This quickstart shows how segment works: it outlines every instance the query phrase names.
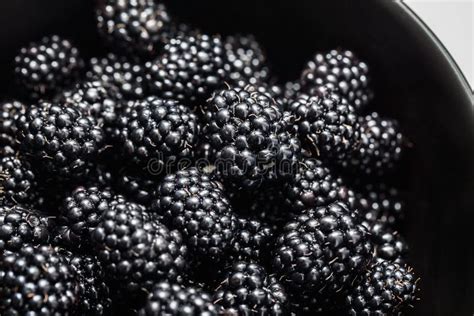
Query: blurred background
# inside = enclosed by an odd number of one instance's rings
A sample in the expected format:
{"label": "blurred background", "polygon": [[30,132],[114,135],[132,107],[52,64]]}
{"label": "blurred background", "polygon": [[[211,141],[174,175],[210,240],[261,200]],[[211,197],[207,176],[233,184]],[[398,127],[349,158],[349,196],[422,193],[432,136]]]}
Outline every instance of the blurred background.
{"label": "blurred background", "polygon": [[422,19],[427,24],[446,47],[463,72],[471,86],[474,90],[474,7],[474,0],[404,0]]}

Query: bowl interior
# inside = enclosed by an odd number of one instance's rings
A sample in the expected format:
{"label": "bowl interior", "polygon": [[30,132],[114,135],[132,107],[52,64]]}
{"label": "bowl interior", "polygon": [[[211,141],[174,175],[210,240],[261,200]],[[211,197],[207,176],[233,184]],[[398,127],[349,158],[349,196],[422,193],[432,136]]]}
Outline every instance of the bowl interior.
{"label": "bowl interior", "polygon": [[[421,300],[412,313],[418,315],[466,315],[473,311],[474,267],[471,226],[474,221],[474,120],[472,95],[450,59],[437,42],[409,10],[400,2],[375,0],[359,1],[342,0],[332,1],[317,1],[307,0],[291,1],[250,0],[228,1],[208,0],[194,1],[175,0],[167,2],[172,12],[187,22],[191,22],[205,31],[224,33],[254,33],[267,51],[274,70],[282,81],[296,79],[304,64],[315,52],[338,47],[352,49],[370,65],[376,96],[371,109],[399,120],[403,131],[413,145],[394,180],[407,195],[407,217],[403,231],[411,247],[411,257],[414,267],[421,276]],[[0,3],[0,15],[3,21],[0,36],[3,48],[0,52],[0,95],[9,95],[11,91],[12,60],[20,47],[47,34],[58,33],[72,38],[85,56],[101,54],[103,50],[95,31],[92,1],[74,0],[49,0],[43,1],[18,0]]]}

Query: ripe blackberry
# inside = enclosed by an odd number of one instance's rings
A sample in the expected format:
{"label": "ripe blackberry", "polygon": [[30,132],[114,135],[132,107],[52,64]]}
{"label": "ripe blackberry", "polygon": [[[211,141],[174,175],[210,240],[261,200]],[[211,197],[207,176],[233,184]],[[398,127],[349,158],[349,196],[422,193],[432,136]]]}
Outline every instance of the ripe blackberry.
{"label": "ripe blackberry", "polygon": [[364,220],[371,224],[379,221],[391,227],[396,227],[404,217],[404,204],[397,190],[382,183],[378,183],[376,184],[366,184],[360,188],[356,189],[354,206],[360,213]]}
{"label": "ripe blackberry", "polygon": [[[26,112],[26,106],[22,103],[18,101],[0,102],[0,146],[2,149],[9,145],[12,149],[16,149],[17,145],[16,140],[17,129],[15,121],[19,118],[18,117]],[[11,150],[6,149],[5,153]]]}
{"label": "ripe blackberry", "polygon": [[301,140],[307,143],[310,149],[321,159],[332,161],[343,161],[351,154],[358,144],[360,137],[358,121],[353,107],[337,94],[328,89],[320,88],[313,96],[301,94],[290,104],[288,109],[296,118],[298,132]]}
{"label": "ripe blackberry", "polygon": [[195,105],[211,96],[212,92],[221,84],[224,77],[224,61],[225,57],[223,44],[220,38],[216,36],[201,35],[173,38],[165,47],[162,56],[146,64],[147,72],[146,76],[151,93],[163,98],[184,101],[188,104]]}
{"label": "ripe blackberry", "polygon": [[0,201],[5,201],[11,203],[20,203],[32,205],[39,199],[38,188],[38,178],[36,175],[29,162],[23,159],[17,158],[13,156],[7,156],[0,159]]}
{"label": "ripe blackberry", "polygon": [[405,262],[408,251],[408,245],[400,234],[385,223],[378,221],[372,223],[365,221],[361,223],[367,228],[371,235],[370,238],[374,246],[374,256],[377,261],[384,260],[401,264]]}
{"label": "ripe blackberry", "polygon": [[70,195],[65,198],[60,210],[60,216],[61,224],[65,226],[60,228],[60,233],[57,238],[57,242],[75,248],[88,248],[90,245],[90,232],[98,226],[104,213],[109,210],[115,198],[110,190],[106,189],[100,189],[96,187],[77,187]]}
{"label": "ripe blackberry", "polygon": [[105,282],[105,275],[102,268],[95,258],[87,255],[77,255],[69,254],[69,264],[75,271],[78,277],[79,294],[81,298],[78,309],[79,309],[79,315],[92,315],[99,316],[107,314],[108,311],[111,306],[111,299],[109,286]]}
{"label": "ripe blackberry", "polygon": [[315,55],[313,59],[308,62],[301,76],[301,82],[306,89],[323,86],[338,90],[341,95],[348,100],[351,105],[357,110],[359,110],[366,106],[372,98],[372,92],[369,83],[369,70],[367,64],[357,58],[352,51],[345,50],[332,50],[324,54],[319,53]]}
{"label": "ripe blackberry", "polygon": [[143,99],[147,94],[145,82],[145,71],[143,65],[137,62],[130,61],[125,57],[113,54],[109,54],[103,58],[92,58],[90,61],[90,68],[86,75],[87,78],[92,81],[100,81],[106,85],[115,87],[122,96],[126,99],[134,100],[139,99]]}
{"label": "ripe blackberry", "polygon": [[417,284],[417,280],[411,268],[387,261],[383,261],[374,264],[366,273],[356,287],[351,290],[346,299],[349,310],[349,314],[354,315],[399,315],[416,301]]}
{"label": "ripe blackberry", "polygon": [[67,179],[83,176],[89,162],[94,161],[103,145],[104,138],[103,132],[94,118],[83,114],[79,109],[67,106],[47,103],[42,103],[38,106],[32,106],[17,120],[18,132],[17,136],[23,151],[34,159],[38,159],[38,162],[48,175],[53,175]]}
{"label": "ripe blackberry", "polygon": [[161,282],[153,286],[146,303],[138,312],[138,316],[145,316],[168,315],[172,316],[177,315],[191,315],[214,316],[219,315],[220,308],[213,304],[210,295],[201,289],[191,286],[184,286],[167,282]]}
{"label": "ripe blackberry", "polygon": [[169,36],[166,34],[170,31],[171,19],[164,5],[153,0],[106,0],[100,2],[96,11],[96,15],[99,33],[112,48],[120,52],[125,52],[131,55],[138,54],[147,57],[155,56],[163,45],[163,39]]}
{"label": "ripe blackberry", "polygon": [[307,210],[290,222],[284,227],[282,235],[277,239],[274,254],[273,266],[276,273],[280,275],[284,283],[294,296],[308,295],[313,297],[313,302],[323,301],[329,297],[333,297],[350,286],[355,277],[370,263],[372,248],[366,228],[358,223],[358,216],[344,204],[339,201],[326,206]]}
{"label": "ripe blackberry", "polygon": [[361,173],[364,175],[373,175],[378,176],[382,175],[388,171],[392,170],[400,158],[403,148],[403,137],[399,130],[398,122],[394,120],[389,120],[381,118],[378,113],[374,112],[369,115],[359,118],[360,132],[361,137],[357,148],[348,160],[343,162],[343,166],[352,171]]}
{"label": "ripe blackberry", "polygon": [[118,92],[113,86],[109,86],[99,81],[91,81],[76,85],[72,90],[64,92],[63,93],[59,101],[69,107],[76,107],[82,111],[83,115],[87,116],[91,116],[95,118],[99,124],[105,128],[111,128],[116,123],[118,114],[120,107],[120,101],[117,100],[121,98]]}
{"label": "ripe blackberry", "polygon": [[309,158],[301,161],[298,169],[291,179],[285,183],[283,193],[284,191],[285,200],[288,210],[297,214],[304,210],[320,206],[324,206],[337,200],[341,200],[347,204],[352,198],[353,193],[345,187],[340,178],[333,177],[329,169],[319,160]]}
{"label": "ripe blackberry", "polygon": [[0,253],[5,250],[16,251],[23,247],[26,244],[36,245],[45,244],[51,239],[51,231],[50,233],[51,220],[32,209],[22,207],[17,205],[11,206],[2,205],[0,208]]}
{"label": "ripe blackberry", "polygon": [[164,221],[168,226],[181,232],[190,249],[201,257],[220,259],[230,246],[235,225],[235,219],[231,207],[220,183],[212,180],[206,175],[201,173],[196,168],[185,169],[165,177],[158,187],[155,193],[155,199],[152,203],[151,210],[164,217]]}
{"label": "ripe blackberry", "polygon": [[254,260],[258,262],[266,261],[269,257],[269,252],[273,241],[274,233],[273,229],[269,226],[255,219],[240,218],[236,220],[236,225],[234,235],[231,243],[230,254],[229,252],[230,262],[241,261],[247,261]]}
{"label": "ripe blackberry", "polygon": [[68,259],[49,246],[34,247],[29,245],[22,245],[22,249],[15,252],[6,251],[0,254],[0,314],[5,315],[70,315],[75,313],[80,302],[79,281],[74,269],[69,264]]}
{"label": "ripe blackberry", "polygon": [[227,273],[225,279],[221,282],[214,295],[214,302],[222,306],[225,310],[224,314],[235,315],[284,315],[287,311],[288,300],[284,289],[276,277],[268,274],[263,267],[257,264],[240,261],[233,264]]}
{"label": "ripe blackberry", "polygon": [[29,44],[29,46],[21,49],[19,54],[15,58],[15,71],[16,79],[21,87],[27,91],[30,97],[35,98],[46,96],[52,96],[62,89],[74,83],[78,78],[84,66],[84,63],[80,56],[77,48],[73,46],[71,42],[58,36],[54,35],[53,36],[45,37],[39,42]]}
{"label": "ripe blackberry", "polygon": [[143,288],[150,288],[152,284],[164,279],[172,281],[179,281],[186,267],[186,262],[185,258],[187,250],[182,241],[181,235],[176,231],[171,231],[157,221],[155,217],[147,213],[140,207],[133,203],[121,202],[111,206],[102,216],[97,226],[92,231],[90,236],[94,245],[94,253],[103,267],[110,282],[116,282],[121,288],[129,293],[136,293]]}
{"label": "ripe blackberry", "polygon": [[148,165],[151,163],[156,162],[161,165],[171,161],[176,161],[181,158],[192,158],[194,153],[193,148],[196,145],[199,128],[197,121],[197,117],[186,107],[175,101],[150,97],[148,99],[136,102],[132,108],[125,114],[121,122],[119,123],[120,139],[123,151],[132,158],[142,165]]}
{"label": "ripe blackberry", "polygon": [[219,90],[208,102],[205,113],[205,124],[203,131],[205,138],[210,144],[215,152],[215,167],[227,181],[238,187],[250,188],[259,186],[266,181],[272,181],[287,174],[295,166],[300,144],[288,132],[286,123],[283,119],[283,114],[273,100],[265,94],[257,91],[251,86],[244,89],[234,88]]}
{"label": "ripe blackberry", "polygon": [[266,64],[266,57],[260,45],[252,35],[244,36],[240,35],[230,36],[225,38],[224,45],[225,55],[226,55],[224,67],[227,83],[231,85],[241,85],[243,89],[247,84],[256,85],[262,82],[266,82],[269,78],[269,70]]}

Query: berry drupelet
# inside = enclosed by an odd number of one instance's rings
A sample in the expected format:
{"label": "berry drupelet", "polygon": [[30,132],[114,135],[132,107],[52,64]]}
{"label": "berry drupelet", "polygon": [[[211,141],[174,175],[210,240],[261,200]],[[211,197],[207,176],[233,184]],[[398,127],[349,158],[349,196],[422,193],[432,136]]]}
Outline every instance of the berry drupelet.
{"label": "berry drupelet", "polygon": [[258,262],[263,262],[268,261],[271,247],[273,242],[274,232],[270,226],[256,219],[239,218],[236,221],[234,236],[231,242],[231,246],[229,254],[229,262],[242,261],[247,261],[254,260]]}
{"label": "berry drupelet", "polygon": [[313,59],[308,62],[301,76],[301,82],[305,90],[318,87],[323,86],[336,90],[353,105],[356,110],[360,110],[366,106],[372,98],[373,94],[369,85],[369,70],[367,64],[357,58],[352,51],[344,50],[332,50],[324,54],[319,53],[315,55]]}
{"label": "berry drupelet", "polygon": [[[312,296],[314,303],[318,304],[330,297],[335,297],[342,291],[348,288],[357,275],[364,270],[371,260],[372,245],[369,240],[369,235],[365,227],[359,224],[357,215],[344,204],[336,202],[327,206],[307,210],[288,223],[284,228],[282,234],[278,237],[273,255],[273,267],[276,273],[281,276],[282,280],[296,300],[301,296]],[[299,306],[304,309],[311,309],[311,306]]]}
{"label": "berry drupelet", "polygon": [[155,193],[155,197],[151,207],[152,211],[162,216],[166,225],[181,232],[190,250],[202,257],[213,259],[221,259],[222,255],[230,248],[235,226],[235,218],[228,200],[220,183],[212,180],[206,175],[194,168],[185,169],[165,177],[159,185]]}
{"label": "berry drupelet", "polygon": [[51,231],[51,220],[32,209],[19,206],[10,206],[2,205],[0,208],[0,253],[4,251],[4,250],[17,251],[27,244],[36,245],[45,244],[49,242],[52,236]]}
{"label": "berry drupelet", "polygon": [[183,101],[188,105],[200,105],[200,102],[209,98],[214,90],[222,84],[225,72],[223,68],[225,57],[223,44],[219,36],[197,35],[191,36],[178,37],[171,40],[164,48],[163,54],[153,61],[146,64],[147,72],[146,78],[149,85],[150,92],[154,95],[169,99]]}
{"label": "berry drupelet", "polygon": [[333,177],[329,169],[319,160],[308,158],[301,161],[299,167],[291,179],[284,184],[284,189],[285,203],[288,209],[297,214],[303,210],[326,205],[337,200],[342,200],[343,202],[350,203],[354,193],[346,188],[340,178]]}
{"label": "berry drupelet", "polygon": [[205,112],[205,123],[202,133],[213,149],[216,168],[226,181],[237,187],[246,188],[258,187],[267,181],[273,181],[286,174],[294,167],[300,149],[299,144],[288,131],[288,127],[282,112],[273,100],[266,94],[258,91],[251,86],[244,88],[229,88],[217,91],[208,102]]}
{"label": "berry drupelet", "polygon": [[0,314],[5,315],[74,315],[78,310],[81,298],[80,293],[79,280],[75,270],[69,263],[66,257],[59,253],[53,248],[49,246],[41,246],[35,247],[28,245],[22,245],[22,249],[15,252],[6,251],[0,254]]}
{"label": "berry drupelet", "polygon": [[365,221],[361,223],[366,227],[370,234],[370,238],[374,247],[374,257],[377,261],[384,260],[401,264],[407,261],[406,260],[408,250],[408,246],[403,237],[396,231],[387,224],[380,221],[372,222]]}
{"label": "berry drupelet", "polygon": [[249,84],[254,85],[265,82],[269,79],[269,70],[266,64],[266,57],[260,45],[253,36],[249,35],[245,36],[239,35],[234,36],[229,36],[225,38],[224,45],[225,55],[226,55],[224,67],[226,75],[225,81],[231,85],[240,85],[242,88]]}
{"label": "berry drupelet", "polygon": [[105,282],[105,275],[101,265],[97,262],[96,258],[86,255],[75,255],[71,253],[67,253],[69,264],[75,271],[77,275],[79,291],[79,294],[81,298],[78,308],[79,312],[78,315],[92,315],[96,316],[107,315],[111,305],[111,299],[109,286]]}
{"label": "berry drupelet", "polygon": [[365,275],[363,275],[357,286],[350,291],[346,298],[347,303],[350,315],[399,315],[410,307],[416,300],[417,284],[417,280],[411,268],[387,261],[380,261],[369,268]]}
{"label": "berry drupelet", "polygon": [[390,227],[397,227],[404,217],[404,203],[397,189],[390,187],[383,183],[378,183],[376,184],[365,184],[356,189],[354,204],[355,208],[359,211],[364,220],[371,224],[378,222],[382,222]]}
{"label": "berry drupelet", "polygon": [[400,158],[403,151],[403,137],[400,131],[396,120],[390,120],[381,118],[378,113],[374,112],[366,116],[359,117],[360,135],[360,141],[357,147],[351,156],[347,161],[343,161],[343,165],[348,169],[363,175],[369,175],[380,176],[392,170]]}
{"label": "berry drupelet", "polygon": [[267,273],[263,267],[255,263],[249,263],[241,261],[233,264],[231,268],[227,271],[225,279],[221,282],[214,295],[214,302],[222,306],[225,310],[224,315],[284,315],[287,311],[288,300],[284,289],[276,277]]}
{"label": "berry drupelet", "polygon": [[81,110],[67,105],[46,103],[41,103],[37,106],[31,106],[24,115],[21,115],[17,121],[18,131],[17,135],[21,150],[29,157],[37,160],[43,170],[50,176],[66,178],[75,178],[83,176],[88,163],[95,160],[104,143],[104,133],[97,120],[92,117],[84,115]]}
{"label": "berry drupelet", "polygon": [[39,198],[38,187],[38,179],[29,162],[23,159],[17,158],[13,156],[7,156],[0,159],[0,201],[8,203],[21,203],[29,205],[33,205],[38,202]]}
{"label": "berry drupelet", "polygon": [[175,101],[151,97],[145,100],[137,101],[130,110],[125,113],[119,123],[120,140],[124,153],[136,161],[140,165],[147,166],[153,159],[161,165],[171,161],[176,161],[181,158],[192,158],[194,153],[193,148],[197,142],[197,138],[199,131],[199,127],[196,115],[188,108]]}
{"label": "berry drupelet", "polygon": [[90,235],[94,246],[93,252],[103,267],[110,282],[117,282],[119,287],[129,293],[136,294],[144,288],[150,289],[151,285],[158,281],[165,279],[172,281],[181,281],[187,264],[185,257],[188,249],[182,244],[182,236],[176,231],[171,231],[157,221],[153,215],[149,214],[136,204],[128,202],[119,202],[109,208],[101,217],[97,227],[92,230]]}
{"label": "berry drupelet", "polygon": [[360,140],[359,124],[353,107],[342,97],[329,89],[324,88],[320,88],[312,95],[300,94],[288,107],[289,112],[294,115],[297,128],[301,141],[306,143],[308,147],[314,154],[322,159],[330,161],[344,161],[356,148]]}
{"label": "berry drupelet", "polygon": [[130,61],[125,57],[109,53],[105,58],[92,58],[89,63],[90,68],[86,74],[86,78],[92,81],[99,81],[103,83],[107,86],[111,86],[115,87],[123,98],[130,100],[139,99],[143,99],[147,94],[145,82],[145,71],[144,67],[141,63]]}
{"label": "berry drupelet", "polygon": [[192,286],[186,286],[165,282],[161,282],[154,285],[148,296],[146,303],[138,312],[138,316],[175,315],[190,316],[194,315],[211,316],[217,316],[221,310],[219,306],[213,304],[210,294],[199,288]]}
{"label": "berry drupelet", "polygon": [[60,218],[61,224],[65,226],[60,228],[60,233],[58,237],[58,242],[73,248],[87,248],[90,244],[90,232],[97,227],[101,220],[102,215],[112,206],[113,201],[117,202],[124,199],[121,197],[115,197],[109,189],[100,189],[96,187],[77,187],[70,195],[65,198],[60,211]]}
{"label": "berry drupelet", "polygon": [[20,115],[25,114],[26,110],[26,106],[22,103],[14,100],[0,103],[0,147],[3,149],[6,145],[14,149],[17,147],[16,139],[17,129],[15,121],[17,120]]}
{"label": "berry drupelet", "polygon": [[171,28],[171,19],[164,5],[153,0],[106,0],[100,2],[97,7],[96,14],[99,32],[109,45],[113,49],[119,52],[124,52],[132,56],[137,54],[146,57],[150,57],[155,56],[163,45],[163,40],[167,38]]}
{"label": "berry drupelet", "polygon": [[84,67],[84,63],[80,56],[77,48],[73,46],[71,42],[58,36],[54,36],[44,37],[40,42],[32,43],[27,47],[22,48],[15,59],[15,71],[16,79],[21,88],[26,90],[28,96],[35,99],[41,97],[47,97],[52,96],[62,89],[67,87],[78,80],[80,74]]}
{"label": "berry drupelet", "polygon": [[104,129],[110,128],[115,124],[120,107],[120,102],[119,100],[121,97],[115,88],[99,81],[91,81],[78,84],[72,89],[64,92],[59,98],[59,101],[67,106],[79,108],[84,116],[93,116],[101,126],[104,126]]}

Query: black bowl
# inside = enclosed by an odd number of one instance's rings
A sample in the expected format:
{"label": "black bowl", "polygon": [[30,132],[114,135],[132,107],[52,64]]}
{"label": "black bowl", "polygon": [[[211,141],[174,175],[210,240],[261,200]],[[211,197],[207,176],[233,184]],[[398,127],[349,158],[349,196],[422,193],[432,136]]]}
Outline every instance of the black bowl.
{"label": "black bowl", "polygon": [[[376,97],[373,108],[383,114],[397,118],[413,146],[397,177],[402,188],[408,192],[408,216],[404,232],[411,246],[413,265],[422,278],[420,300],[412,313],[418,315],[470,315],[474,310],[474,269],[472,228],[474,224],[474,111],[472,91],[447,51],[430,31],[409,8],[399,1],[367,0],[363,1],[343,0],[321,1],[309,0],[281,1],[269,0],[209,1],[169,0],[169,6],[173,12],[187,21],[191,21],[206,31],[226,33],[237,32],[252,32],[261,40],[268,52],[274,67],[283,79],[295,79],[305,61],[316,51],[337,47],[351,48],[371,65]],[[2,45],[0,52],[0,94],[7,95],[11,92],[12,59],[20,47],[47,34],[58,33],[72,38],[86,56],[102,53],[100,42],[95,32],[92,1],[78,0],[17,0],[0,2],[0,38]]]}

